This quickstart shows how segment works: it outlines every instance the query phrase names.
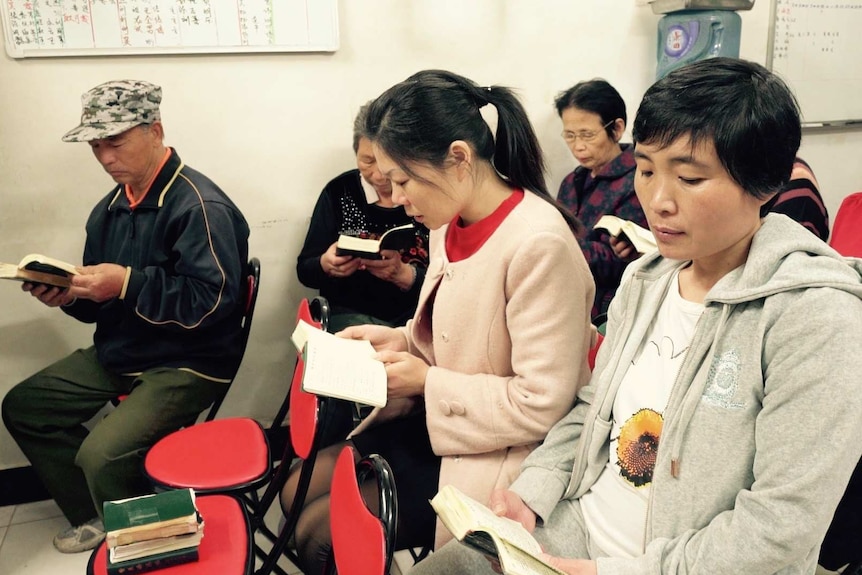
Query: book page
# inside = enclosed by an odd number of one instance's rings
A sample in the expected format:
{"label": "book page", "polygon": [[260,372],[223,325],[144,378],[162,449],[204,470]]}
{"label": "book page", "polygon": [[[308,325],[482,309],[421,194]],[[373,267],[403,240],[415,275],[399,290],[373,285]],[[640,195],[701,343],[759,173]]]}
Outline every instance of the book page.
{"label": "book page", "polygon": [[341,338],[321,330],[310,328],[306,336],[304,359],[303,388],[307,392],[381,407],[386,404],[387,390],[387,376],[383,363],[373,357],[376,353],[371,343],[365,340],[354,340]]}
{"label": "book page", "polygon": [[[78,273],[75,265],[61,260],[40,254],[29,254],[22,259],[18,266],[21,269],[25,269],[28,265],[33,263],[56,267],[60,270],[69,274],[77,275]],[[31,268],[40,271],[45,271],[38,268]]]}
{"label": "book page", "polygon": [[542,561],[541,559],[503,541],[500,541],[501,548],[500,557],[501,568],[506,575],[566,575],[564,572]]}

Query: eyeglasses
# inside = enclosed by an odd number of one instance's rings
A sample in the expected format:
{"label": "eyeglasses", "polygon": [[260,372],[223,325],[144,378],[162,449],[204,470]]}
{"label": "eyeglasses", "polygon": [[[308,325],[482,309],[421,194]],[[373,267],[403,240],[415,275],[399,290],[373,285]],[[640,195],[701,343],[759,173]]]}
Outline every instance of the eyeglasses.
{"label": "eyeglasses", "polygon": [[603,125],[600,131],[595,131],[584,130],[576,132],[565,130],[561,133],[562,138],[568,143],[574,143],[579,139],[585,143],[593,142],[599,134],[601,130],[605,129],[617,120],[614,119]]}

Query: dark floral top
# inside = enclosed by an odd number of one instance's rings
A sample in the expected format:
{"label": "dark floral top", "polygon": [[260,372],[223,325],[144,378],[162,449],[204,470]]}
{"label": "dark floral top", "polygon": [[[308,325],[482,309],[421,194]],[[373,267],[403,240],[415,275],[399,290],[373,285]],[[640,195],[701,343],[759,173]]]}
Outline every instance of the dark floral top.
{"label": "dark floral top", "polygon": [[617,258],[609,244],[608,231],[592,229],[600,217],[608,214],[632,221],[643,227],[648,228],[645,216],[634,190],[635,165],[633,144],[621,144],[623,152],[603,168],[594,179],[589,176],[589,170],[579,166],[562,181],[557,197],[559,201],[573,212],[585,226],[587,232],[579,241],[596,283],[596,295],[592,312],[592,317],[606,312],[618,286],[627,263]]}

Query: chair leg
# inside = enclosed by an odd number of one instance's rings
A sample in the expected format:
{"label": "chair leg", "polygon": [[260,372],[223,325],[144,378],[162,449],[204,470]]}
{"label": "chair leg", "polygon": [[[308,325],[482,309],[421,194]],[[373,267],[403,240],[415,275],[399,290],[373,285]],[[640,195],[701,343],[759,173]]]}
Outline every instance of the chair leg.
{"label": "chair leg", "polygon": [[851,563],[842,571],[842,575],[862,575],[862,560],[858,560]]}

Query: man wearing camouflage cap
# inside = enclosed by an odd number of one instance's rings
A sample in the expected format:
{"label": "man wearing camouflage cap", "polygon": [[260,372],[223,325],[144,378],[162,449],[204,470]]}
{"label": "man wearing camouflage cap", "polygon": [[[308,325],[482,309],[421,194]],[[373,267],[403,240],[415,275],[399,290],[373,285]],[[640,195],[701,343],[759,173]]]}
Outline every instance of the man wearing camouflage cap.
{"label": "man wearing camouflage cap", "polygon": [[[176,151],[163,144],[164,133],[160,117],[161,87],[147,82],[126,80],[103,83],[84,94],[81,124],[63,136],[65,142],[87,142],[101,165],[118,185],[94,207],[87,223],[83,264],[68,290],[25,282],[23,288],[48,306],[57,307],[80,321],[96,324],[93,347],[76,351],[17,385],[4,397],[2,413],[5,424],[72,525],[54,538],[55,547],[64,553],[93,549],[105,536],[100,516],[103,502],[152,492],[142,472],[142,456],[160,437],[194,422],[200,412],[225,393],[241,362],[241,319],[244,312],[244,283],[249,228],[239,209],[209,178],[183,164]],[[91,419],[109,400],[127,393],[128,397],[88,432],[81,424]]]}

